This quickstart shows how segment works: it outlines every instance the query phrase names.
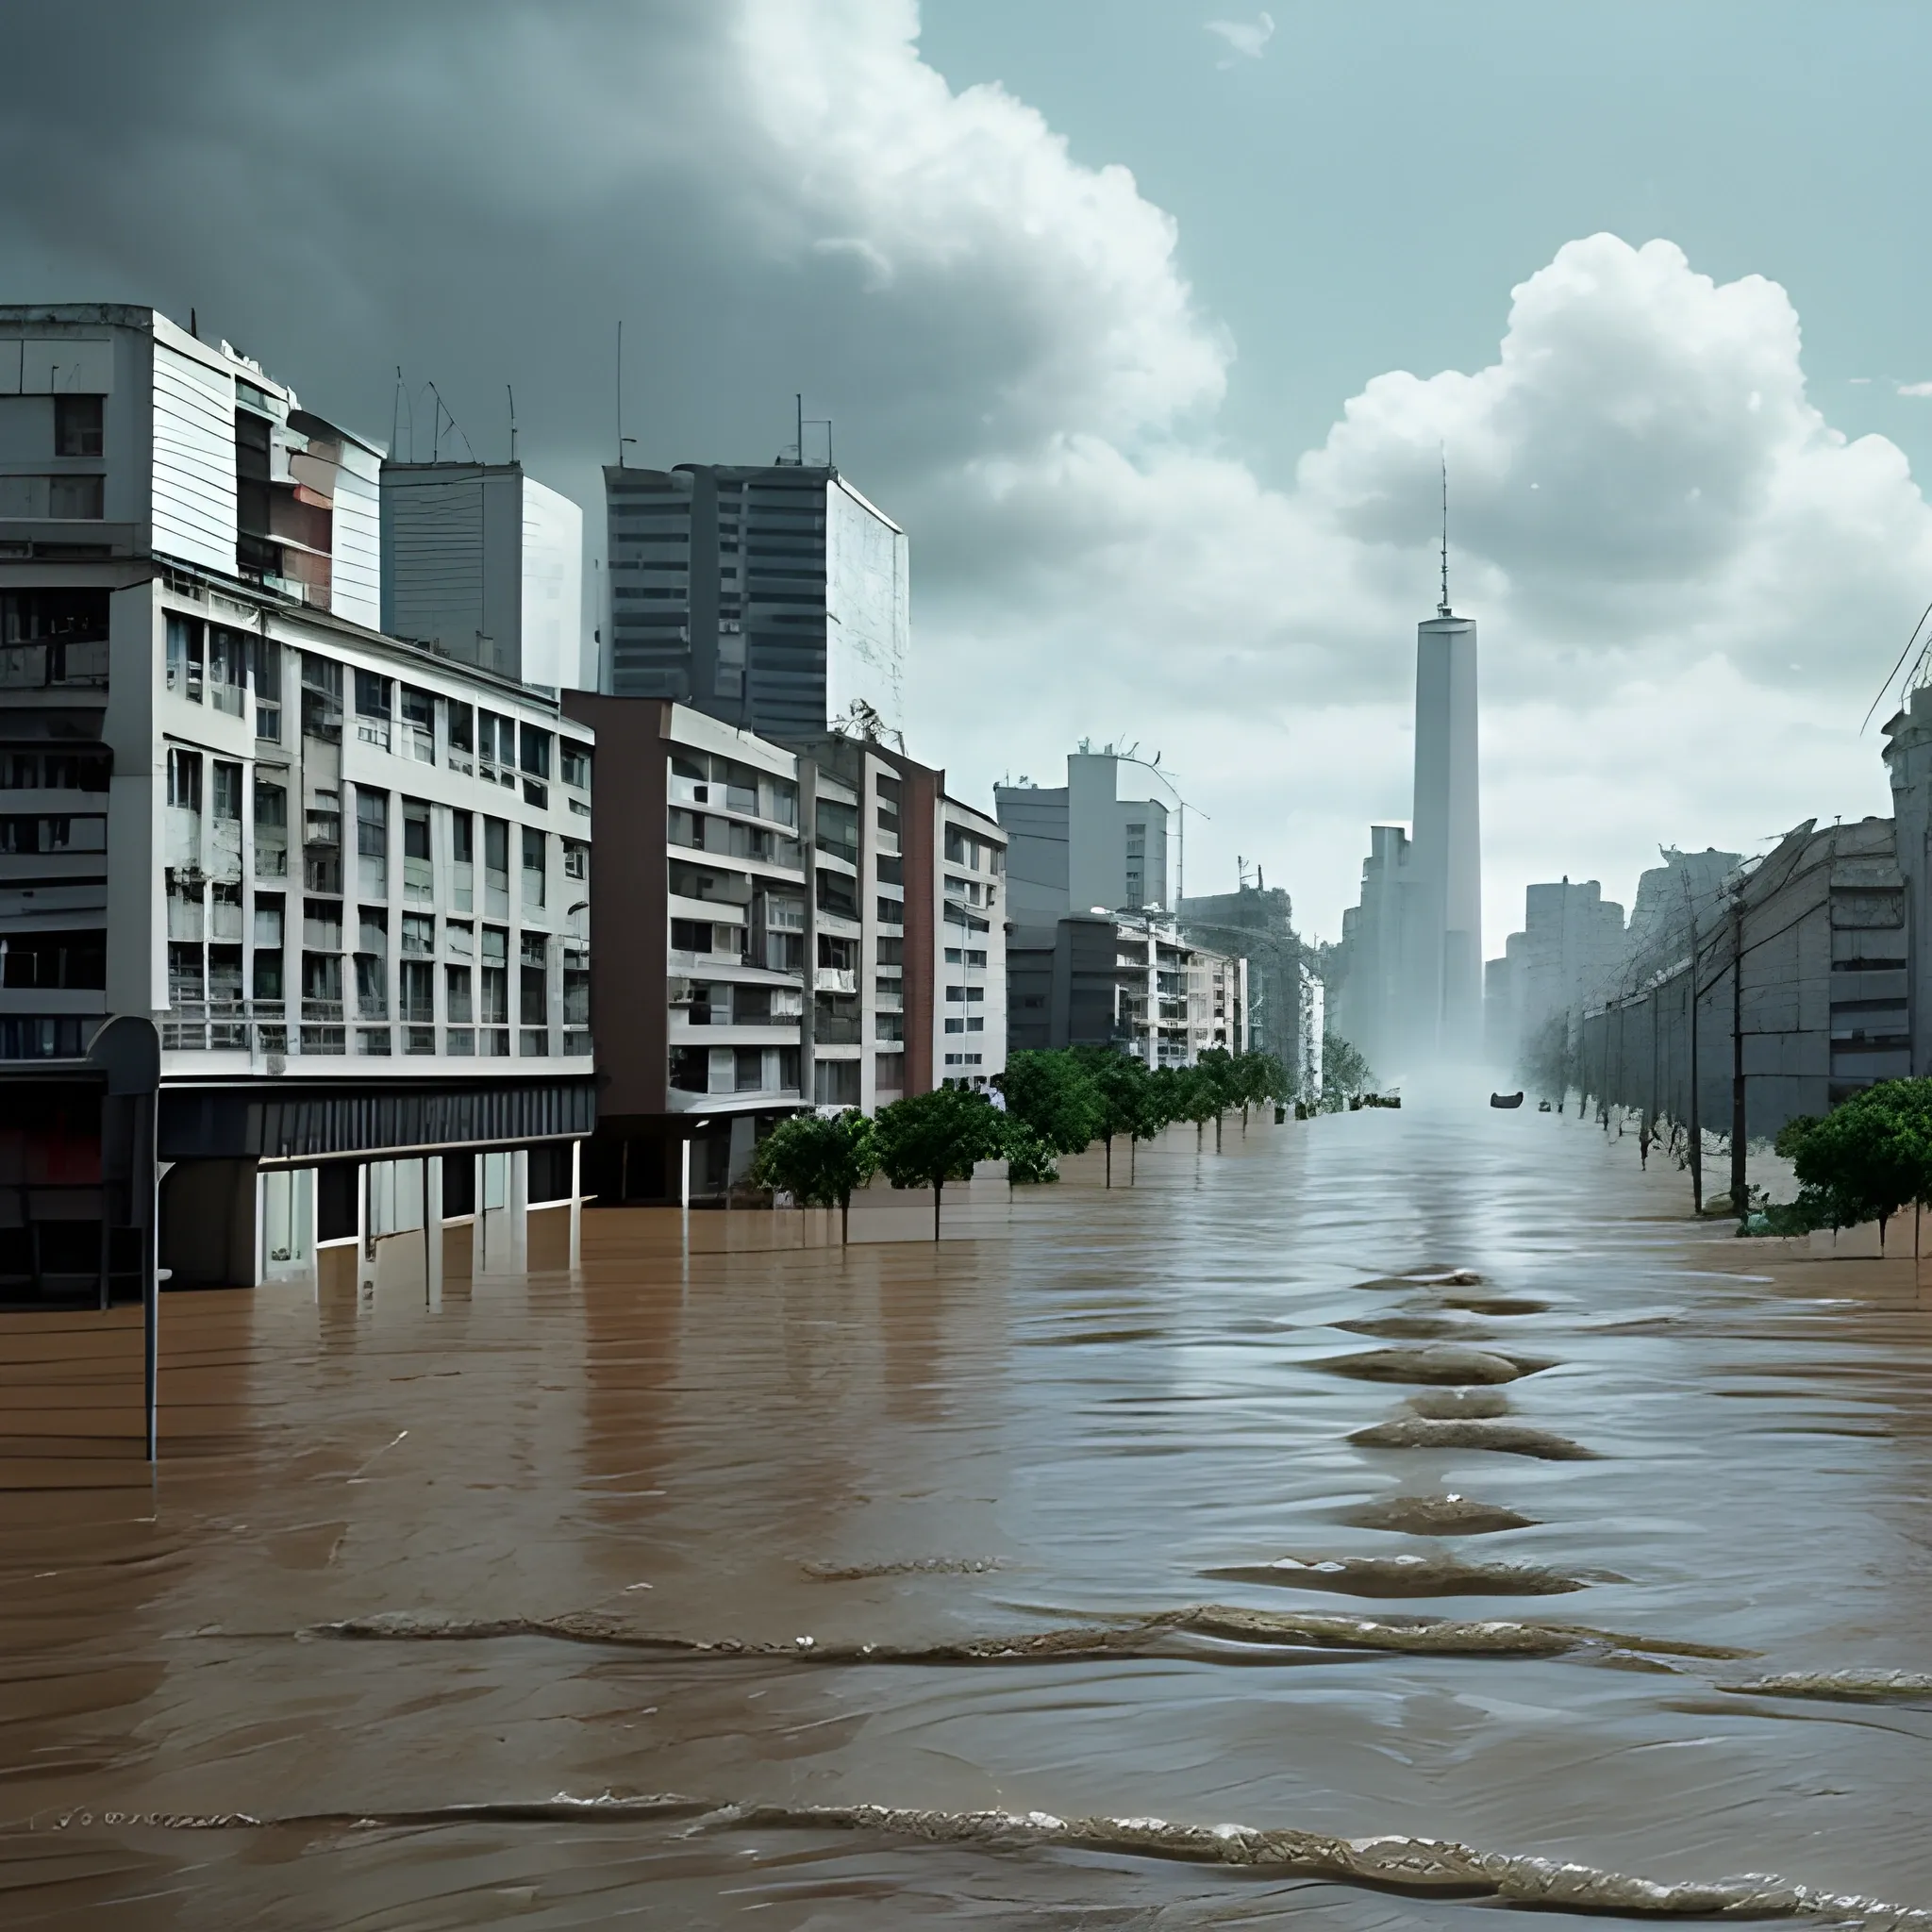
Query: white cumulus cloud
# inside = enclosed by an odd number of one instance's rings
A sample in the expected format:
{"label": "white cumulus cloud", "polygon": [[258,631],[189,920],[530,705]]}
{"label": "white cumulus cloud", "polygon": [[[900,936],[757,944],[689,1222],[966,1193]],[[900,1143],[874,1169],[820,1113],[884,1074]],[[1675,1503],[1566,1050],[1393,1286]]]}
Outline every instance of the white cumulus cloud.
{"label": "white cumulus cloud", "polygon": [[[1407,818],[1414,624],[1433,608],[1440,457],[1450,466],[1453,596],[1482,625],[1488,944],[1498,949],[1531,879],[1594,875],[1624,898],[1657,843],[1755,845],[1798,819],[1883,808],[1882,774],[1857,722],[1932,590],[1932,516],[1892,443],[1840,434],[1807,391],[1798,316],[1782,288],[1757,275],[1719,284],[1668,241],[1581,236],[1496,298],[1496,349],[1477,369],[1385,373],[1367,382],[1280,489],[1227,452],[1222,417],[1235,345],[1182,274],[1176,225],[1121,164],[1087,166],[1039,111],[996,84],[955,89],[923,58],[912,0],[720,0],[700,9],[427,1],[402,10],[344,5],[326,21],[185,4],[161,24],[138,8],[125,17],[131,53],[102,68],[65,8],[25,17],[9,51],[19,81],[0,151],[18,170],[57,146],[71,164],[0,208],[0,280],[9,300],[102,294],[188,307],[348,420],[386,428],[394,362],[435,375],[475,439],[513,380],[532,467],[594,508],[611,437],[608,348],[620,314],[637,346],[627,394],[643,460],[763,459],[788,439],[792,391],[837,419],[841,463],[911,531],[915,632],[909,741],[973,796],[1004,772],[1049,774],[1077,737],[1122,733],[1163,753],[1191,802],[1187,875],[1196,890],[1230,884],[1238,850],[1296,893],[1307,924],[1333,937],[1373,820]],[[1273,22],[1209,24],[1232,50],[1259,55]],[[301,71],[305,113],[284,111],[286,74]]]}

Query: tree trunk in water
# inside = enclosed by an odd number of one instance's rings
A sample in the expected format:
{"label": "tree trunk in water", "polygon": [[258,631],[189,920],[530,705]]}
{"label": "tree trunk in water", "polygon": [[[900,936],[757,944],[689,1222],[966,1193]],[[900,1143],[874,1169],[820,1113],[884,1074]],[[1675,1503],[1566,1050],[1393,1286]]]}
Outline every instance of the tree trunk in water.
{"label": "tree trunk in water", "polygon": [[1205,1129],[1205,1122],[1197,1120],[1197,1155],[1202,1151]]}
{"label": "tree trunk in water", "polygon": [[1223,1150],[1223,1124],[1224,1117],[1220,1112],[1215,1116],[1217,1136],[1217,1152],[1218,1156]]}
{"label": "tree trunk in water", "polygon": [[1110,1190],[1111,1180],[1111,1142],[1112,1137],[1109,1133],[1105,1139],[1106,1161],[1106,1186]]}
{"label": "tree trunk in water", "polygon": [[941,1179],[935,1182],[935,1207],[934,1238],[936,1244],[941,1240],[941,1208],[943,1183]]}
{"label": "tree trunk in water", "polygon": [[1137,1179],[1138,1134],[1130,1139],[1130,1186],[1136,1185]]}
{"label": "tree trunk in water", "polygon": [[841,1196],[841,1246],[849,1246],[849,1214],[850,1193],[848,1191]]}

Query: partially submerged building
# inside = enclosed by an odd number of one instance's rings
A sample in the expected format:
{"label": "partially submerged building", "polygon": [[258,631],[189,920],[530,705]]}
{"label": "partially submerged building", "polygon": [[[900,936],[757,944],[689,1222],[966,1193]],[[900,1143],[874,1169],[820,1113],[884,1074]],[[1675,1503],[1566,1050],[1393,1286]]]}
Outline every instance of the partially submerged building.
{"label": "partially submerged building", "polygon": [[[605,1201],[719,1201],[745,1175],[759,1139],[792,1112],[875,1108],[945,1083],[983,1090],[1004,1071],[1006,1052],[1006,838],[996,821],[946,792],[944,773],[913,760],[876,729],[764,737],[708,709],[664,699],[572,692],[565,711],[599,734],[598,814],[628,829],[595,851],[603,942],[593,960],[591,1000],[600,1083],[599,1126],[589,1158],[593,1190]],[[612,517],[632,501],[636,471],[612,483]]]}
{"label": "partially submerged building", "polygon": [[1740,1069],[1744,1129],[1751,1140],[1770,1138],[1793,1116],[1819,1115],[1876,1081],[1932,1074],[1932,935],[1925,909],[1932,878],[1932,687],[1921,686],[1884,728],[1895,816],[1824,826],[1807,820],[1761,859],[1735,868],[1715,895],[1687,891],[1688,913],[1641,985],[1594,1008],[1583,1019],[1575,1059],[1581,1086],[1605,1101],[1686,1123],[1691,1116],[1693,998],[1696,1112],[1701,1128],[1724,1133],[1734,1121],[1733,1065]]}
{"label": "partially submerged building", "polygon": [[178,1284],[242,1284],[312,1266],[317,1241],[367,1239],[406,1162],[432,1229],[484,1204],[571,1195],[571,1151],[594,1116],[588,996],[591,733],[564,728],[553,699],[510,677],[382,633],[380,449],[311,411],[251,358],[134,306],[0,308],[0,1298],[101,1300],[136,1291],[158,1264]]}

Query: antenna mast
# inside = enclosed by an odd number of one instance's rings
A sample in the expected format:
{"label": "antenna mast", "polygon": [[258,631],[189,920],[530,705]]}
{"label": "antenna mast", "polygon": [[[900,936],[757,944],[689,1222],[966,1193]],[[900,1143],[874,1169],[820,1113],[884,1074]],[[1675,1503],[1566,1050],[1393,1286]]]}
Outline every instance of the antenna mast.
{"label": "antenna mast", "polygon": [[1448,592],[1447,552],[1448,509],[1446,473],[1446,451],[1444,447],[1441,457],[1441,595],[1439,605],[1439,617],[1447,618],[1453,615]]}

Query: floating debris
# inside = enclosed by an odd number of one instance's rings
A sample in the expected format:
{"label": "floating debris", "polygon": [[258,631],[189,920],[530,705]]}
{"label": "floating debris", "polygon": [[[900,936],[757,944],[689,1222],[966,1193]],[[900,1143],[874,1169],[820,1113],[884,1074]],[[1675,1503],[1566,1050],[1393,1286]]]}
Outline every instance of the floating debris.
{"label": "floating debris", "polygon": [[926,1557],[852,1564],[808,1562],[801,1566],[804,1575],[818,1581],[853,1581],[913,1574],[974,1574],[992,1573],[1005,1567],[1004,1558],[977,1558]]}
{"label": "floating debris", "polygon": [[1443,1306],[1479,1315],[1500,1317],[1524,1316],[1548,1311],[1552,1304],[1531,1298],[1505,1296],[1444,1296]]}

